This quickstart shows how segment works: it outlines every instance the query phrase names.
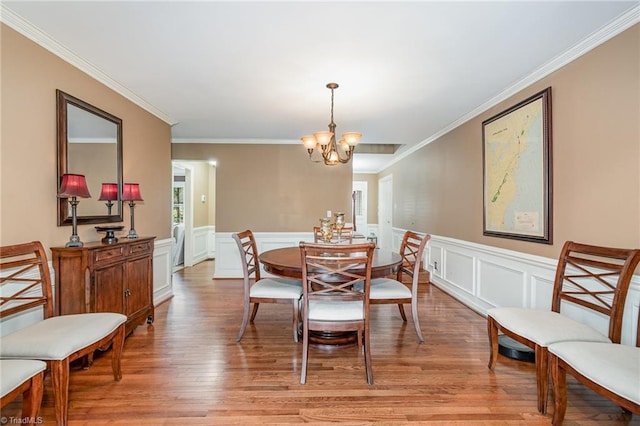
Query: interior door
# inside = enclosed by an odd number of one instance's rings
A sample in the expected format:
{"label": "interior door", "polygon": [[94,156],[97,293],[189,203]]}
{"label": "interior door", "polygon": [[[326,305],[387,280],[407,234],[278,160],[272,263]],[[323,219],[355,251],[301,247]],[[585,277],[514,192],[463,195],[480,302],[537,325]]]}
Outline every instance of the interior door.
{"label": "interior door", "polygon": [[385,249],[392,250],[392,209],[393,205],[392,182],[392,175],[388,175],[379,180],[378,214],[379,224],[378,246]]}

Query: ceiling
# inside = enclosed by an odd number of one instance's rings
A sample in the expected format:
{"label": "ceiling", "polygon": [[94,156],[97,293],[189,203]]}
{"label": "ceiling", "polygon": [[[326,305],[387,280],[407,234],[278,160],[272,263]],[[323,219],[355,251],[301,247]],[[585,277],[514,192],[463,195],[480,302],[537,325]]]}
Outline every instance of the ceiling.
{"label": "ceiling", "polygon": [[[355,150],[354,172],[376,172],[539,79],[639,21],[640,2],[592,1],[461,2],[403,1],[380,2],[166,1],[1,1],[1,20],[116,90],[170,124],[174,143],[295,143],[301,146],[301,162],[307,157],[299,137],[328,128],[331,92],[325,87],[328,82],[337,82],[334,111],[337,132],[361,131],[363,148]],[[361,154],[369,144],[389,144],[402,146],[393,154]]]}

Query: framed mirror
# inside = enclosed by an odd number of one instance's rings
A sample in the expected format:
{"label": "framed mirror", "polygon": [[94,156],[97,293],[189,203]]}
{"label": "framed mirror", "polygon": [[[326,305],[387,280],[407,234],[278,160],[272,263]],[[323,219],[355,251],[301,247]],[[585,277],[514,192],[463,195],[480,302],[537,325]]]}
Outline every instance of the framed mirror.
{"label": "framed mirror", "polygon": [[[58,188],[65,173],[84,174],[92,198],[81,198],[77,208],[77,224],[97,224],[123,221],[123,205],[120,199],[111,201],[112,206],[108,206],[109,200],[99,200],[103,183],[116,184],[118,194],[122,194],[123,177],[122,170],[122,120],[98,108],[57,89],[57,117],[58,163],[57,180]],[[58,226],[72,225],[71,211],[68,199],[58,198]]]}

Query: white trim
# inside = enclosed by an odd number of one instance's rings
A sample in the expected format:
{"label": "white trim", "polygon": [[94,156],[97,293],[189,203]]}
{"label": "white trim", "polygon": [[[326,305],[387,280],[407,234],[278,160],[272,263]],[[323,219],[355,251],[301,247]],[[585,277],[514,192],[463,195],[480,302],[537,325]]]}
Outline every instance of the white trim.
{"label": "white trim", "polygon": [[[431,283],[485,317],[486,311],[494,306],[516,306],[550,310],[551,294],[558,260],[436,235],[431,235],[423,260],[425,269],[429,270]],[[236,244],[231,237],[231,233],[216,233],[216,258],[214,278],[242,278],[240,258]],[[634,276],[628,293],[623,320],[622,344],[635,345],[636,315],[640,301],[640,276]],[[254,234],[260,253],[270,249],[298,245],[299,241],[313,239],[312,233],[289,233],[262,232]],[[604,320],[600,315],[578,307],[563,306],[563,313],[608,334]],[[393,251],[398,251],[405,229],[392,228]],[[376,229],[372,223],[369,229]]]}
{"label": "white trim", "polygon": [[173,297],[172,276],[172,254],[173,238],[159,240],[155,240],[154,244],[153,267],[153,304],[155,306]]}
{"label": "white trim", "polygon": [[179,123],[173,119],[156,107],[113,79],[100,69],[79,56],[21,17],[4,4],[0,3],[0,20],[21,34],[62,59],[121,95],[135,104],[172,126]]}
{"label": "white trim", "polygon": [[602,28],[555,58],[540,67],[524,78],[504,90],[500,93],[421,142],[408,148],[403,151],[401,147],[399,152],[379,170],[373,173],[378,173],[413,153],[488,110],[503,101],[523,90],[566,65],[634,25],[640,22],[640,5],[637,5]]}
{"label": "white trim", "polygon": [[[440,236],[432,235],[427,248],[427,261],[424,267],[430,271],[431,283],[485,317],[488,309],[499,306],[525,307],[535,309],[550,309],[557,260]],[[640,304],[640,276],[636,275],[632,280],[627,297],[623,319],[622,344],[635,345],[637,319],[634,315]],[[585,323],[607,335],[608,331],[607,322],[601,315],[574,305],[568,305],[562,309],[563,314]],[[404,230],[393,229],[400,235]]]}
{"label": "white trim", "polygon": [[[242,278],[243,274],[240,255],[238,251],[237,243],[233,240],[231,231],[222,233],[216,233],[215,239],[216,249],[216,260],[215,265],[214,278]],[[277,248],[298,246],[300,241],[313,241],[313,232],[299,232],[295,233],[289,232],[276,233],[272,232],[254,232],[258,253]],[[269,276],[270,274],[262,272],[265,276]]]}

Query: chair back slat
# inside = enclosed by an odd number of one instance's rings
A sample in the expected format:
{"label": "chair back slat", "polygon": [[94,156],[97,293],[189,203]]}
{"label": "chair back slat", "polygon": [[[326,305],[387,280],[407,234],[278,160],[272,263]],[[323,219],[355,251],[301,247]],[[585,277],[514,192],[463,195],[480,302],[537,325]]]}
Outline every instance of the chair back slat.
{"label": "chair back slat", "polygon": [[255,281],[259,281],[261,279],[260,270],[258,259],[258,252],[257,247],[253,233],[249,230],[245,230],[245,231],[234,234],[231,237],[236,241],[241,258],[244,278],[247,282],[252,279]]}
{"label": "chair back slat", "polygon": [[403,282],[403,274],[408,274],[411,278],[418,277],[421,267],[422,258],[426,245],[430,238],[430,235],[423,236],[411,231],[406,231],[403,238],[399,251],[402,258],[402,263],[397,273],[397,279],[399,282]]}
{"label": "chair back slat", "polygon": [[623,310],[631,279],[640,259],[640,250],[621,249],[581,244],[568,241],[564,245],[561,253],[554,284],[554,291],[552,303],[552,310],[559,313],[563,302],[569,302],[600,313],[608,317],[609,324],[608,337],[615,343],[619,343],[621,338]]}
{"label": "chair back slat", "polygon": [[[310,300],[339,300],[343,301],[362,300],[368,304],[371,272],[371,261],[375,247],[374,243],[353,244],[349,245],[337,244],[321,244],[300,242],[303,283],[303,297],[306,304]],[[360,291],[355,288],[354,283],[364,282],[364,291]]]}
{"label": "chair back slat", "polygon": [[0,318],[4,318],[39,306],[43,306],[43,318],[53,317],[53,303],[50,272],[45,252],[41,242],[36,242],[0,247]]}

